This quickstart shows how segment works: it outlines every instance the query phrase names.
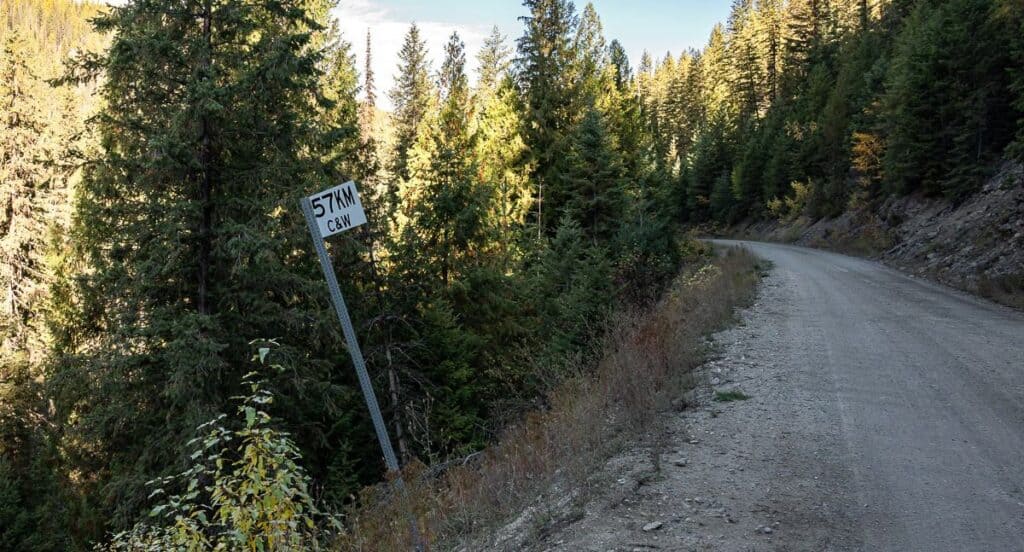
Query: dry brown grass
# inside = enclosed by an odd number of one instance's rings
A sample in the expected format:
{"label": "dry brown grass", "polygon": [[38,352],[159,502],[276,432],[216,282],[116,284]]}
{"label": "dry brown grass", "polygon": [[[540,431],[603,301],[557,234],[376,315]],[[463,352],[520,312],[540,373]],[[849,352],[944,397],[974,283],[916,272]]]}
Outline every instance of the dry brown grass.
{"label": "dry brown grass", "polygon": [[[693,386],[692,372],[705,358],[704,337],[730,320],[736,307],[752,298],[758,273],[756,260],[746,251],[732,250],[680,275],[660,300],[650,308],[629,310],[614,317],[603,341],[603,354],[596,367],[585,370],[578,366],[549,394],[549,409],[531,413],[507,431],[499,441],[465,464],[455,464],[438,477],[423,477],[424,467],[412,467],[407,474],[409,502],[431,549],[447,549],[488,534],[535,502],[538,495],[558,484],[563,488],[585,488],[589,473],[623,443],[640,437],[649,447],[657,470],[662,440],[661,415],[671,401]],[[362,507],[351,512],[348,521],[352,531],[339,542],[338,549],[359,551],[410,550],[408,514],[401,502],[381,495],[379,490],[368,490],[362,498]]]}

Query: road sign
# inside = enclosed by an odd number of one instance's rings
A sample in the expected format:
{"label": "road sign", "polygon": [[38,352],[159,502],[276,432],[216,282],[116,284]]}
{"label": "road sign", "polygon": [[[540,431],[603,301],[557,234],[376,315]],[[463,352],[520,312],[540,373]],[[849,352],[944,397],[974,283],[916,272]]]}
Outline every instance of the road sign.
{"label": "road sign", "polygon": [[366,223],[367,220],[354,182],[350,181],[308,197],[321,237],[326,238]]}
{"label": "road sign", "polygon": [[[301,207],[329,289],[331,299],[340,322],[365,400],[369,409],[376,434],[382,450],[388,471],[395,474],[394,484],[399,494],[405,499],[406,493],[399,467],[364,360],[347,307],[340,289],[329,254],[324,244],[324,239],[366,223],[366,218],[354,183],[350,181],[301,200]],[[424,547],[416,520],[410,511],[410,524],[415,550],[422,551]]]}

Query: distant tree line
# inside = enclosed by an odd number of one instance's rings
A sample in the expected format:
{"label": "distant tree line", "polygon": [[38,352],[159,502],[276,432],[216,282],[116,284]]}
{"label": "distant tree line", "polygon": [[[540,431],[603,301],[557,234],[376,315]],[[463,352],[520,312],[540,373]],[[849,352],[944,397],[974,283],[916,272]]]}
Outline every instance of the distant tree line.
{"label": "distant tree line", "polygon": [[639,78],[661,149],[676,168],[679,188],[685,191],[685,211],[688,221],[732,223],[747,218],[804,214],[814,218],[838,215],[852,205],[866,205],[889,196],[918,193],[960,200],[975,191],[1006,155],[1022,158],[1024,68],[1024,4],[1017,0],[735,0],[728,21],[714,29],[705,49],[666,57],[656,65],[646,57]]}

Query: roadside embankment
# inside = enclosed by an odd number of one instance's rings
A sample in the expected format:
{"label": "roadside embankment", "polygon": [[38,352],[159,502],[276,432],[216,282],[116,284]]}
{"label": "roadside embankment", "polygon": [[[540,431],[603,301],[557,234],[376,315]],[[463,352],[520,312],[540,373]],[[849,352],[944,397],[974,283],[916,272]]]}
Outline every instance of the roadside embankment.
{"label": "roadside embankment", "polygon": [[834,219],[809,220],[805,216],[789,222],[763,221],[742,224],[724,233],[732,237],[796,244],[874,258],[910,274],[926,278],[1012,306],[1024,309],[1024,166],[1007,162],[981,190],[959,205],[940,198],[927,198],[915,195],[887,200],[879,206],[853,209]]}
{"label": "roadside embankment", "polygon": [[[735,309],[752,301],[761,270],[753,256],[742,249],[716,256],[702,253],[700,262],[689,264],[656,303],[646,308],[629,309],[612,317],[597,363],[569,367],[561,371],[569,375],[551,389],[545,407],[532,413],[506,431],[500,440],[484,451],[448,466],[442,473],[427,469],[409,472],[409,502],[432,549],[483,550],[521,550],[570,521],[592,491],[591,473],[624,447],[640,443],[655,466],[659,466],[666,437],[662,411],[686,406],[678,399],[694,386],[693,371],[705,361],[708,350],[706,337],[733,319]],[[341,550],[409,550],[407,520],[401,502],[367,493],[359,507],[350,512],[347,523],[351,530],[339,545]]]}

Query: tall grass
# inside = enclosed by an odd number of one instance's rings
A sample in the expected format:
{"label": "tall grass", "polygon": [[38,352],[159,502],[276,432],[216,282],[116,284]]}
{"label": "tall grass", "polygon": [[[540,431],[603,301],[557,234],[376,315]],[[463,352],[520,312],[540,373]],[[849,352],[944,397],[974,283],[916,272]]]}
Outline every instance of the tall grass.
{"label": "tall grass", "polygon": [[569,375],[550,391],[546,410],[533,412],[508,429],[495,444],[467,461],[450,466],[440,475],[431,477],[423,466],[410,467],[405,475],[409,500],[393,500],[377,488],[366,490],[359,506],[348,513],[351,531],[340,540],[337,549],[359,551],[410,550],[407,509],[411,507],[432,550],[453,548],[464,543],[481,539],[535,501],[537,496],[557,483],[583,489],[589,474],[624,443],[640,439],[649,446],[656,470],[663,441],[660,418],[672,400],[693,386],[693,370],[705,360],[704,337],[730,320],[736,307],[751,300],[759,273],[754,257],[744,250],[732,250],[680,275],[653,306],[624,311],[613,316],[602,343],[603,353],[595,366],[569,366]]}

